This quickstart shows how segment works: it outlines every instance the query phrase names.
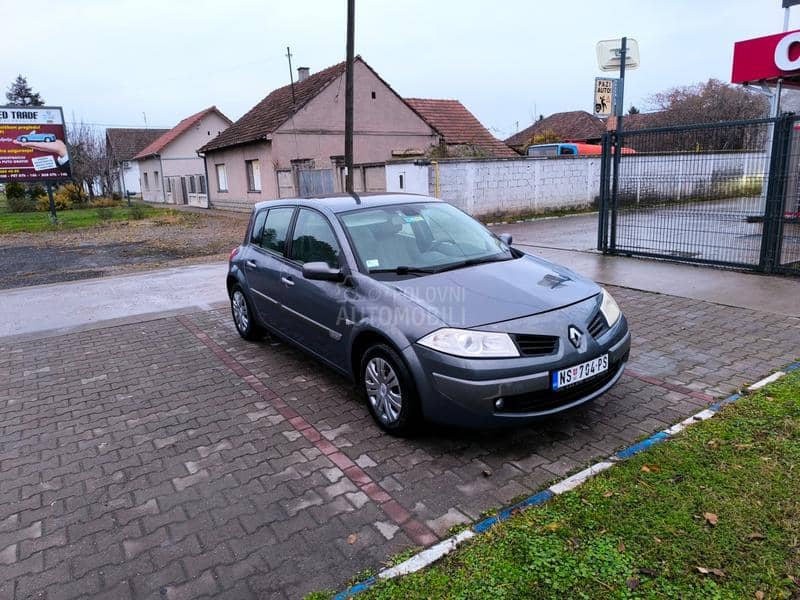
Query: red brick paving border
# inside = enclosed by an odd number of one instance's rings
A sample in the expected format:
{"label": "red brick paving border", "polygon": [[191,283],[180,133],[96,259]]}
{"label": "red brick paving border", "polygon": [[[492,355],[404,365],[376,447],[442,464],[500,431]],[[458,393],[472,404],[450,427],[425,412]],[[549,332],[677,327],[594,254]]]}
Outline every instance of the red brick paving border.
{"label": "red brick paving border", "polygon": [[294,410],[277,394],[261,382],[258,378],[187,318],[178,316],[177,321],[190,332],[263,399],[271,404],[288,423],[333,462],[355,486],[362,490],[368,497],[418,545],[425,547],[440,540],[427,526],[417,520],[383,488],[349,458],[334,444],[322,437],[321,433]]}

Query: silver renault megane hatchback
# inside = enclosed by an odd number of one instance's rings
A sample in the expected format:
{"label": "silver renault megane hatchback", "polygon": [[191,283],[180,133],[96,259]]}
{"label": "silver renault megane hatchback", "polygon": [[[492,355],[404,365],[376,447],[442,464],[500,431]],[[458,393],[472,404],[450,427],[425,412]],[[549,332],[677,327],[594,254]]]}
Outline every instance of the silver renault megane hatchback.
{"label": "silver renault megane hatchback", "polygon": [[431,197],[402,194],[352,195],[310,199],[286,199],[259,203],[254,208],[243,243],[231,253],[227,284],[235,326],[243,338],[256,341],[268,332],[288,340],[356,382],[374,419],[381,428],[396,434],[406,434],[422,419],[459,426],[484,427],[522,423],[577,406],[604,393],[619,380],[629,355],[630,339],[627,323],[612,295],[595,283],[567,269],[512,247],[510,235],[497,236],[457,208]]}

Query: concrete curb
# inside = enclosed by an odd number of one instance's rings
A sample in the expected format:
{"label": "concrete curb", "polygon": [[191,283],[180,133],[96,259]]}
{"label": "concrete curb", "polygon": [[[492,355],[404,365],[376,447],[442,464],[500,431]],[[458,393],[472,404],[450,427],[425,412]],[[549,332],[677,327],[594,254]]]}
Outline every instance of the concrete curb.
{"label": "concrete curb", "polygon": [[[508,520],[511,516],[528,508],[543,504],[553,497],[574,489],[597,474],[674,436],[694,423],[711,418],[725,406],[739,400],[744,395],[735,393],[688,418],[639,442],[617,452],[604,460],[597,463],[552,485],[548,488],[518,503],[499,511],[497,515],[482,520],[474,524],[470,528],[446,539],[422,551],[396,566],[382,570],[376,575],[356,584],[334,596],[334,600],[346,600],[368,589],[380,581],[416,572],[434,563],[453,551],[464,542],[485,532],[498,523]],[[799,361],[758,381],[747,388],[748,392],[756,391],[794,371],[800,369]]]}

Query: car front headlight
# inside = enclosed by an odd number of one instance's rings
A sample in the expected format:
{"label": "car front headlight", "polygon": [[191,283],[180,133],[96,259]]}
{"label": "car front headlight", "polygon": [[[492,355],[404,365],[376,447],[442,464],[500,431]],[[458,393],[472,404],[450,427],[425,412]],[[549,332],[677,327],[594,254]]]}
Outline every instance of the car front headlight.
{"label": "car front headlight", "polygon": [[452,328],[442,328],[425,336],[418,341],[419,344],[440,352],[461,357],[474,358],[495,358],[518,357],[520,352],[508,334],[504,333],[456,329]]}
{"label": "car front headlight", "polygon": [[621,314],[621,311],[617,303],[607,290],[603,289],[602,292],[602,300],[600,309],[607,322],[609,327],[613,326],[619,319]]}

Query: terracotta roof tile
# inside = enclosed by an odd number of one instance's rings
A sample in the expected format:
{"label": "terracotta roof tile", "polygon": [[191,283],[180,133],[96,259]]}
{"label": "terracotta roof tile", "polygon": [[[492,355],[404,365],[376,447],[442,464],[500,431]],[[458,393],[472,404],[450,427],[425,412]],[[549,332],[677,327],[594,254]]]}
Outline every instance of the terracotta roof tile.
{"label": "terracotta roof tile", "polygon": [[476,117],[457,100],[445,99],[434,99],[406,98],[405,101],[430,125],[439,132],[447,145],[474,145],[490,156],[497,157],[514,157],[518,154],[495,137],[480,123]]}
{"label": "terracotta roof tile", "polygon": [[529,144],[533,137],[550,130],[565,141],[572,141],[583,142],[589,140],[599,139],[605,131],[605,122],[585,111],[570,111],[566,112],[555,113],[506,139],[505,142],[508,146],[521,148]]}
{"label": "terracotta roof tile", "polygon": [[107,128],[106,133],[107,145],[109,150],[109,154],[115,162],[130,160],[156,139],[168,131],[167,129],[125,128]]}
{"label": "terracotta roof tile", "polygon": [[216,112],[230,123],[230,120],[215,107],[217,106],[211,106],[182,120],[173,128],[167,131],[152,142],[135,156],[135,159],[141,159],[158,154],[170,143],[205,117],[212,112]]}
{"label": "terracotta roof tile", "polygon": [[[294,83],[295,102],[293,102],[291,85],[284,86],[273,91],[221,134],[201,148],[200,153],[263,139],[274,131],[332,82],[345,73],[345,61],[308,76],[304,81]],[[361,60],[358,56],[355,60]]]}

